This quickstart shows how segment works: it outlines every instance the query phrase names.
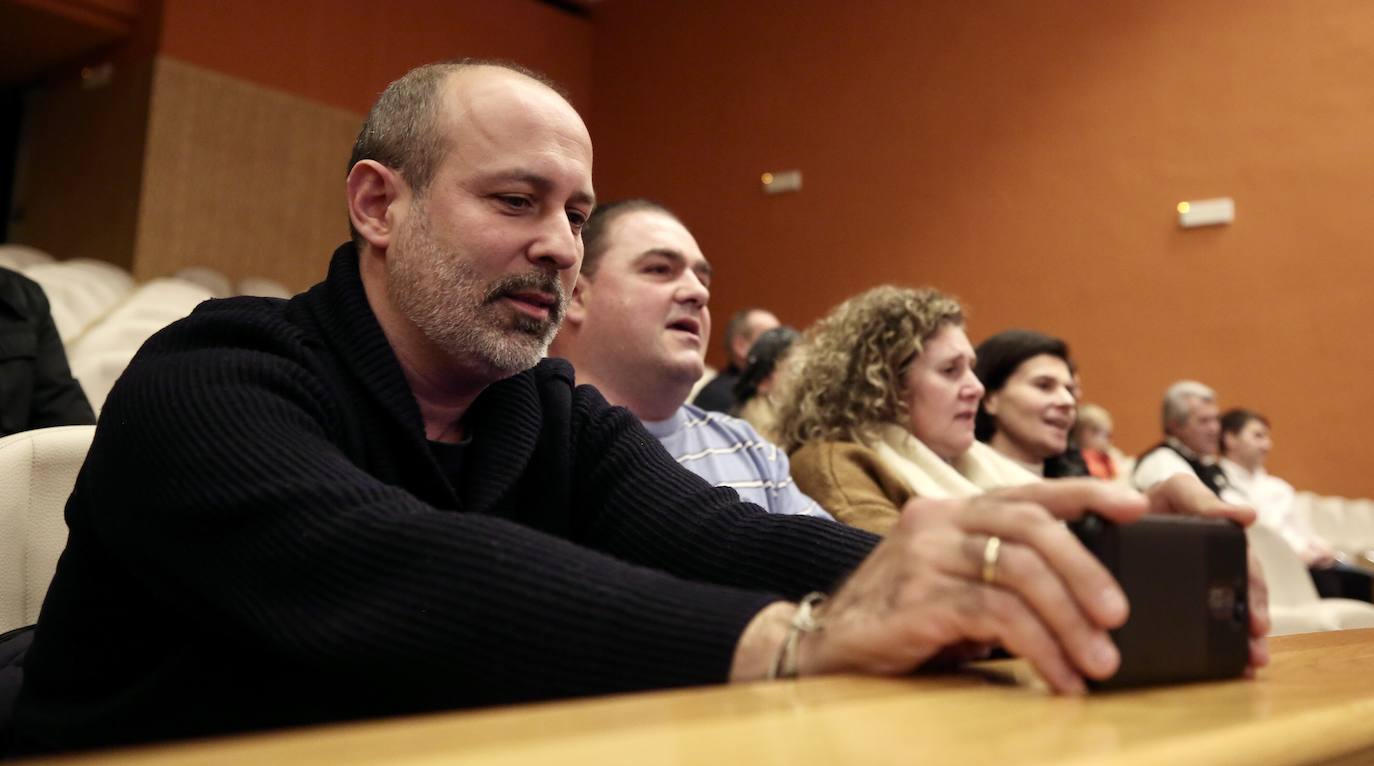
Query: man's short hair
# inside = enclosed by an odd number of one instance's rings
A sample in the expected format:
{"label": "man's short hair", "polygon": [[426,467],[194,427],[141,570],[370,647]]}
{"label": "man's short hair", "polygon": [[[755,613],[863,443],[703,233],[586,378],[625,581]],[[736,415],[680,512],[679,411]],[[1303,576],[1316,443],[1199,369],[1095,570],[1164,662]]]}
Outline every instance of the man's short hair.
{"label": "man's short hair", "polygon": [[1221,430],[1223,434],[1237,435],[1252,421],[1260,421],[1266,428],[1270,427],[1269,420],[1262,414],[1253,410],[1242,408],[1232,408],[1220,417]]}
{"label": "man's short hair", "polygon": [[[569,101],[567,91],[547,76],[511,61],[496,59],[460,58],[420,66],[409,71],[386,88],[371,109],[357,136],[348,165],[348,173],[359,161],[371,159],[398,172],[418,195],[424,192],[448,149],[447,140],[439,125],[443,92],[441,87],[452,74],[469,67],[488,66],[510,70],[539,82]],[[360,250],[363,240],[350,221],[350,231],[353,240]]]}
{"label": "man's short hair", "polygon": [[681,221],[673,212],[660,203],[646,198],[631,198],[602,205],[598,205],[583,226],[582,233],[584,252],[580,274],[586,276],[594,276],[601,257],[610,247],[608,233],[614,222],[624,215],[641,211],[652,211],[664,214],[676,221]]}
{"label": "man's short hair", "polygon": [[1186,422],[1190,413],[1190,402],[1195,399],[1215,404],[1216,398],[1214,390],[1199,381],[1182,380],[1174,383],[1166,390],[1162,405],[1162,428],[1166,433],[1174,425]]}
{"label": "man's short hair", "polygon": [[742,309],[732,315],[725,328],[723,337],[724,349],[728,360],[734,360],[733,343],[734,339],[746,333],[748,329],[748,321],[752,313],[767,310],[760,307],[755,306]]}

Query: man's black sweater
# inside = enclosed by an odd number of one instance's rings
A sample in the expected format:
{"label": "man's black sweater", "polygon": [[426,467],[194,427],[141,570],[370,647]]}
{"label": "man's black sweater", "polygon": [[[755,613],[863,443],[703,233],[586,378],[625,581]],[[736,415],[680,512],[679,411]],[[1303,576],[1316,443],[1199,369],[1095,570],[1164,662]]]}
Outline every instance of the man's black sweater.
{"label": "man's black sweater", "polygon": [[489,387],[470,408],[466,423],[472,438],[459,476],[445,476],[426,441],[417,404],[365,298],[352,246],[337,251],[327,280],[288,302],[257,298],[212,301],[151,339],[113,389],[67,510],[70,539],[42,610],[16,714],[17,740],[24,749],[66,749],[439,709],[725,681],[742,628],[769,601],[831,587],[867,555],[877,538],[820,519],[770,515],[679,467],[626,409],[609,406],[594,388],[575,387],[571,366],[553,359]]}

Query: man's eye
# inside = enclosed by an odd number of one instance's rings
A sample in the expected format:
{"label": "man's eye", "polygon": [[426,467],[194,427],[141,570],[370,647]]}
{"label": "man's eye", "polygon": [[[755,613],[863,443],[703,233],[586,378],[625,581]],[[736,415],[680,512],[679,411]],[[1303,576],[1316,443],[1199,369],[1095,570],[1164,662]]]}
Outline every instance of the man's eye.
{"label": "man's eye", "polygon": [[498,198],[502,203],[511,208],[523,210],[532,206],[532,201],[525,197],[514,195],[499,195]]}
{"label": "man's eye", "polygon": [[581,228],[586,223],[587,217],[586,215],[579,211],[573,210],[568,210],[567,215],[568,219],[574,228]]}

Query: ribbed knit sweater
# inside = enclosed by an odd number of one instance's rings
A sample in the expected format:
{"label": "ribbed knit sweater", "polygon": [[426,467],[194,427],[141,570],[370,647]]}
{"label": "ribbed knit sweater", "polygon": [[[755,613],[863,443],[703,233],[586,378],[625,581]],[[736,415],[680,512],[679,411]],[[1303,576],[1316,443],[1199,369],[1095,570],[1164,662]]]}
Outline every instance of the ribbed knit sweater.
{"label": "ribbed knit sweater", "polygon": [[770,515],[678,466],[627,410],[609,406],[593,387],[576,387],[569,365],[553,359],[486,388],[464,421],[472,438],[460,477],[445,476],[428,448],[417,403],[364,295],[352,245],[336,251],[327,280],[289,302],[251,297],[208,302],[149,341],[113,389],[66,513],[71,535],[40,617],[16,716],[18,740],[24,749],[65,749],[479,705],[726,681],[737,639],[750,619],[769,601],[832,587],[870,551],[877,538],[816,518]]}

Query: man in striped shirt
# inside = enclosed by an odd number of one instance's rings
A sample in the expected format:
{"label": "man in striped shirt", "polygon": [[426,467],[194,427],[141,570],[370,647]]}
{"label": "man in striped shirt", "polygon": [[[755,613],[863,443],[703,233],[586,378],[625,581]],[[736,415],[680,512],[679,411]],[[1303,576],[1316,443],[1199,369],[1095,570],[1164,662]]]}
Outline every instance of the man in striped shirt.
{"label": "man in striped shirt", "polygon": [[680,464],[718,486],[734,488],[741,498],[774,513],[831,517],[793,484],[786,455],[742,420],[685,403],[693,385],[703,372],[706,344],[710,336],[709,293],[711,267],[691,234],[672,212],[649,200],[633,199],[598,207],[583,229],[584,260],[565,320],[549,354],[571,360],[580,382],[593,384],[610,402],[630,409]]}

